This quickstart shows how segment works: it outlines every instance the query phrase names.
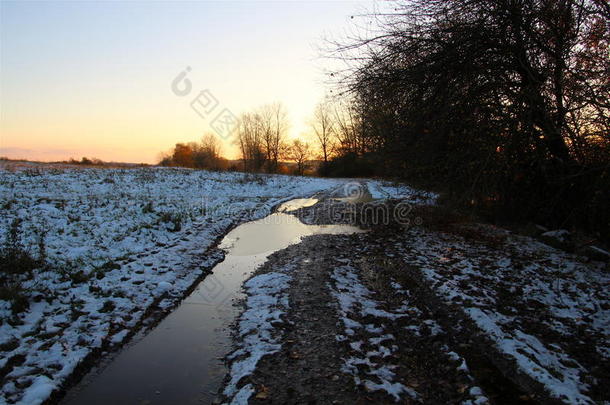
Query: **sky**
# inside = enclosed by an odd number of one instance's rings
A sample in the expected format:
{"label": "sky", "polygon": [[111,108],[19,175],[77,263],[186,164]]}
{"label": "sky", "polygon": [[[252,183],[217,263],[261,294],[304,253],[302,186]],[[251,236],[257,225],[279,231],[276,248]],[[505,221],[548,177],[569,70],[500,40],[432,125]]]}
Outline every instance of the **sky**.
{"label": "sky", "polygon": [[0,0],[0,156],[47,161],[92,157],[108,161],[156,163],[161,151],[167,151],[177,142],[196,141],[210,130],[223,140],[223,153],[229,158],[236,158],[238,153],[229,130],[231,118],[267,103],[280,102],[287,108],[291,125],[289,136],[296,137],[308,132],[308,123],[315,106],[328,92],[325,70],[331,62],[321,57],[320,47],[324,45],[324,38],[341,38],[349,32],[350,16],[365,12],[373,4],[369,1],[101,1],[62,1]]}

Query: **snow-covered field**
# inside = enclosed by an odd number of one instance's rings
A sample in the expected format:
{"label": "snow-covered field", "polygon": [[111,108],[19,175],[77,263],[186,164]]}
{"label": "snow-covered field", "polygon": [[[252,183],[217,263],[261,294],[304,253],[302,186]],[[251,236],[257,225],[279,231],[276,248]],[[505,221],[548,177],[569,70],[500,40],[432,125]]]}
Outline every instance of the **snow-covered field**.
{"label": "snow-covered field", "polygon": [[[162,168],[86,169],[46,166],[6,167],[0,169],[0,245],[5,253],[12,234],[31,256],[44,258],[46,265],[20,276],[0,274],[0,403],[38,404],[47,399],[86,357],[120,343],[135,330],[151,308],[170,308],[218,257],[206,257],[205,250],[237,223],[264,217],[279,203],[329,190],[332,197],[366,198],[361,182],[282,176],[262,176]],[[447,232],[423,226],[382,237],[384,255],[399,258],[417,271],[448,313],[465,315],[483,341],[516,372],[562,402],[587,404],[598,396],[600,382],[592,370],[610,360],[610,277],[601,264],[559,251],[535,240],[489,226],[466,224]],[[342,323],[337,339],[350,347],[350,356],[345,358],[342,371],[370,391],[384,391],[397,399],[418,398],[418,389],[401,384],[395,375],[402,365],[391,363],[397,336],[390,327],[400,324],[406,332],[418,335],[423,327],[431,335],[448,333],[452,325],[441,325],[434,319],[423,318],[405,287],[394,281],[392,295],[400,304],[387,306],[365,284],[357,267],[347,259],[336,264],[327,284]],[[288,309],[287,292],[291,278],[290,266],[252,278],[245,285],[248,295],[246,310],[239,319],[241,341],[232,357],[231,376],[224,393],[236,403],[245,402],[255,390],[250,384],[238,388],[243,375],[250,374],[261,357],[279,349],[280,341],[274,326]],[[372,199],[397,198],[413,204],[433,204],[437,196],[384,182],[365,181]],[[468,375],[466,360],[446,346],[442,348],[449,362]],[[471,403],[484,403],[487,399],[477,386],[470,391]],[[298,206],[310,205],[317,200],[300,200]]]}
{"label": "snow-covered field", "polygon": [[[205,258],[203,252],[236,223],[265,216],[277,203],[339,186],[339,181],[285,176],[246,176],[240,173],[219,173],[166,168],[90,169],[40,167],[0,168],[0,245],[5,247],[11,225],[20,222],[19,241],[33,257],[43,255],[48,266],[16,279],[2,287],[0,306],[0,402],[32,404],[40,403],[59,387],[81,361],[94,350],[120,343],[141,320],[147,309],[154,304],[162,308],[173,305],[216,258]],[[26,298],[26,310],[14,304],[8,297],[16,292]]]}

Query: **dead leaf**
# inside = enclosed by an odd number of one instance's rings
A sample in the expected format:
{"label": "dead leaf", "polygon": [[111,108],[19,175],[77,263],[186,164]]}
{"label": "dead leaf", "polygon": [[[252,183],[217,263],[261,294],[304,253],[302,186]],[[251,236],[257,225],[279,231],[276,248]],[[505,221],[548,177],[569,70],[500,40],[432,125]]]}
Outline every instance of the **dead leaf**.
{"label": "dead leaf", "polygon": [[263,385],[261,385],[258,389],[258,391],[256,395],[255,396],[256,399],[265,400],[269,398],[269,388]]}

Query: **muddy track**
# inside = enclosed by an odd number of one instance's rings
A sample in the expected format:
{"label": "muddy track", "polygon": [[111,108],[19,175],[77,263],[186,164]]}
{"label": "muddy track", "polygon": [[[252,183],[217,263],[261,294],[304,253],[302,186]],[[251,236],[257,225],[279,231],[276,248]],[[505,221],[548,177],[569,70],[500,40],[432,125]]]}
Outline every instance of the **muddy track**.
{"label": "muddy track", "polygon": [[[249,403],[327,403],[346,404],[369,403],[395,403],[395,399],[382,390],[368,390],[363,384],[356,384],[354,376],[344,372],[345,360],[375,348],[367,345],[373,335],[361,329],[344,341],[336,340],[344,333],[341,320],[338,316],[336,300],[331,293],[333,281],[330,275],[335,267],[347,263],[352,264],[365,285],[375,292],[375,298],[387,307],[396,305],[390,285],[390,278],[381,279],[371,272],[371,258],[364,249],[371,235],[353,235],[349,236],[313,236],[270,257],[268,262],[258,270],[257,274],[262,274],[293,263],[297,264],[290,287],[290,308],[286,316],[281,351],[261,359],[254,374],[242,383],[253,383],[259,391]],[[431,318],[423,306],[413,305],[410,318],[381,325],[376,319],[355,316],[362,323],[369,322],[394,337],[391,344],[396,347],[390,358],[372,358],[378,362],[395,364],[396,381],[417,392],[417,398],[402,398],[401,403],[455,403],[473,398],[468,391],[476,385],[467,374],[459,369],[459,361],[452,361],[442,349],[449,341],[446,336],[438,334],[424,322]],[[407,325],[420,323],[423,327],[410,332],[404,329]],[[363,342],[358,351],[350,344],[355,342]],[[364,365],[362,375],[366,375],[367,371]]]}
{"label": "muddy track", "polygon": [[[473,326],[441,304],[425,284],[418,270],[403,261],[391,242],[405,235],[405,227],[395,225],[374,228],[367,233],[348,235],[318,235],[304,238],[302,242],[275,253],[255,272],[255,276],[290,268],[289,307],[275,331],[282,345],[278,352],[262,357],[253,373],[240,381],[239,386],[251,385],[255,389],[248,402],[252,404],[305,404],[416,403],[493,403],[498,404],[537,403],[505,375],[507,370],[499,370],[496,364],[489,360],[490,352],[476,348],[482,343],[476,338]],[[333,198],[341,189],[314,196],[320,200],[316,205],[291,213],[306,223],[348,223],[370,228],[365,218],[344,213]],[[388,319],[373,316],[358,303],[346,313],[348,320],[364,326],[346,332],[346,320],[342,318],[341,295],[347,287],[337,280],[337,268],[349,268],[349,276],[358,281],[366,291],[366,299],[375,303],[375,311],[401,315]],[[391,370],[391,378],[380,378],[379,369]]]}

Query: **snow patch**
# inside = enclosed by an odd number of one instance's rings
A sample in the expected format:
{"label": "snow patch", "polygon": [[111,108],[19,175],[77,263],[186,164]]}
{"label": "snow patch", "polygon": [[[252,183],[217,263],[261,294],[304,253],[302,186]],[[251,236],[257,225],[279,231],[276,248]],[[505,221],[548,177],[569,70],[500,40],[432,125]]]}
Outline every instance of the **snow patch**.
{"label": "snow patch", "polygon": [[238,349],[227,358],[232,361],[229,374],[230,379],[224,389],[224,395],[232,399],[233,403],[243,403],[238,401],[247,400],[252,392],[248,385],[238,390],[238,385],[241,380],[253,372],[258,362],[263,356],[274,353],[282,347],[279,341],[278,332],[273,325],[274,322],[281,321],[281,317],[289,307],[287,291],[291,277],[285,273],[271,272],[252,277],[244,285],[248,297],[246,303],[246,309],[239,319],[238,327],[240,338]]}
{"label": "snow patch", "polygon": [[[355,269],[349,265],[342,265],[334,269],[331,275],[334,285],[329,285],[333,297],[337,300],[339,316],[345,326],[345,334],[349,336],[353,335],[355,327],[362,328],[362,324],[351,318],[355,316],[361,317],[370,316],[378,318],[380,327],[370,324],[366,325],[365,331],[377,335],[382,333],[384,329],[384,322],[391,321],[407,315],[403,314],[390,312],[380,308],[380,304],[372,298],[373,293],[361,283]],[[386,360],[382,365],[372,360],[377,357],[388,358],[397,347],[388,348],[381,343],[386,342],[392,343],[394,336],[389,334],[368,338],[368,345],[374,349],[362,354],[363,341],[359,340],[350,342],[350,346],[354,352],[354,356],[346,359],[342,367],[342,372],[352,375],[356,384],[364,386],[369,391],[384,391],[398,402],[405,395],[414,398],[418,397],[416,391],[396,381],[396,375],[392,370],[399,366],[390,364]],[[364,365],[367,370],[363,373],[357,365]]]}

